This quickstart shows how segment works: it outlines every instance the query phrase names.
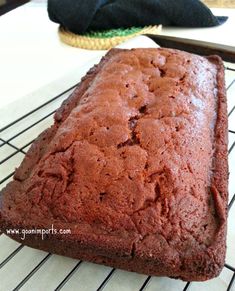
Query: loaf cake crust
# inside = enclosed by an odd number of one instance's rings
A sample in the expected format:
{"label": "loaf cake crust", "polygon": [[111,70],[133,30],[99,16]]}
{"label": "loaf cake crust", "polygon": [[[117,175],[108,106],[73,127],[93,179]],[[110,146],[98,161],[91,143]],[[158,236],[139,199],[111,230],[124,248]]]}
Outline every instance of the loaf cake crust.
{"label": "loaf cake crust", "polygon": [[41,235],[26,235],[22,242],[21,235],[9,235],[14,239],[32,247],[59,254],[151,275],[167,276],[192,281],[207,280],[218,275],[224,264],[226,244],[227,196],[228,171],[227,154],[227,118],[223,63],[218,56],[203,57],[176,50],[160,48],[156,49],[111,50],[98,65],[90,70],[73,93],[56,112],[54,125],[45,131],[36,139],[19,168],[15,172],[14,179],[1,191],[0,202],[0,220],[2,232],[12,228],[26,229],[43,228],[71,229],[71,234],[47,234],[42,241]]}

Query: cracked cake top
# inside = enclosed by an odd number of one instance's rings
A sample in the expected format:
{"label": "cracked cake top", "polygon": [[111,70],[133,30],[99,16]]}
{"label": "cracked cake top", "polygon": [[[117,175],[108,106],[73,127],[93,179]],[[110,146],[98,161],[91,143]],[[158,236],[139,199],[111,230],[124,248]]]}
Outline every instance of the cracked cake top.
{"label": "cracked cake top", "polygon": [[[213,164],[217,102],[217,68],[213,61],[184,52],[168,49],[137,49],[129,51],[121,51],[112,55],[102,66],[71,111],[63,113],[57,112],[54,125],[47,143],[38,155],[37,162],[27,173],[20,168],[14,178],[21,183],[21,190],[13,195],[4,196],[5,209],[8,215],[22,221],[47,222],[58,224],[69,224],[74,234],[81,232],[91,232],[95,235],[109,235],[123,239],[130,239],[131,253],[139,242],[150,244],[155,241],[154,235],[158,234],[158,244],[167,252],[171,248],[171,260],[179,260],[179,254],[191,252],[193,246],[194,250],[205,249],[212,244],[220,225],[221,212],[218,216],[218,203],[214,203],[211,184],[213,177]],[[28,157],[27,164],[31,156],[30,151]]]}

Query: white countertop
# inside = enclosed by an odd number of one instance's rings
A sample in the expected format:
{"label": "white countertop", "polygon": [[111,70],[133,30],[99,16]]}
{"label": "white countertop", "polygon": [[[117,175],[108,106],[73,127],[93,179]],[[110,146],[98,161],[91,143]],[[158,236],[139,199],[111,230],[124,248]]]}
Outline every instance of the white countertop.
{"label": "white countertop", "polygon": [[[25,96],[33,93],[49,85],[57,80],[64,80],[66,76],[76,71],[90,60],[105,53],[104,51],[92,51],[75,48],[66,45],[60,42],[57,31],[58,25],[50,21],[47,14],[46,5],[43,1],[33,1],[0,17],[0,80],[0,108],[5,108],[5,106]],[[230,16],[227,22],[220,26],[211,28],[188,29],[164,27],[162,33],[163,34],[196,39],[214,42],[235,46],[235,39],[233,31],[235,26],[235,9],[213,9],[213,12],[218,15],[228,15]]]}

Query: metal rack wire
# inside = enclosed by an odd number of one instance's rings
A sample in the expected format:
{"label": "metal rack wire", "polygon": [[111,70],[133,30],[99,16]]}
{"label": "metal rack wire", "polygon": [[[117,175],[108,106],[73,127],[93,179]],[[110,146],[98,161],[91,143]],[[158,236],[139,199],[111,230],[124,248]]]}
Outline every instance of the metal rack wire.
{"label": "metal rack wire", "polygon": [[[77,84],[61,93],[40,106],[34,109],[0,129],[0,149],[6,147],[12,151],[5,156],[0,158],[0,172],[2,166],[19,154],[23,156],[34,139],[27,139],[26,143],[22,144],[19,140],[22,136],[42,123],[46,121],[44,127],[47,127],[52,120],[53,113],[55,112],[55,109],[51,110],[51,106],[57,101],[59,102],[63,101],[76,86]],[[41,258],[28,273],[15,284],[13,290],[19,290],[24,287],[27,282],[33,279],[43,266],[51,259],[53,255],[49,253],[43,253]],[[60,290],[64,288],[73,277],[75,273],[79,272],[81,267],[84,262],[76,260],[71,268],[60,281],[53,290]],[[104,274],[104,275],[95,288],[89,290],[101,290],[106,289],[112,279],[119,270],[112,268],[106,268]],[[23,244],[20,244],[8,254],[5,257],[0,263],[0,270],[7,266],[11,260],[25,248]],[[223,267],[230,271],[232,275],[225,289],[220,291],[228,291],[235,290],[235,267],[226,263]],[[139,281],[139,286],[135,289],[131,288],[130,290],[148,290],[149,285],[154,278],[150,276],[136,275],[142,277]],[[234,68],[226,67],[226,72],[230,72],[234,73],[233,77],[229,79],[229,83],[227,83],[227,90],[231,90],[231,87],[235,88],[235,70]],[[232,138],[232,142],[229,149],[229,154],[230,156],[235,147],[235,133],[234,129],[230,129],[229,134]],[[0,181],[0,188],[4,185],[12,178],[14,171],[9,172]],[[184,290],[182,291],[190,290],[195,283],[187,282],[188,283],[182,282],[180,289],[175,288],[174,290]],[[233,99],[234,103],[230,108],[228,116],[235,114],[235,95]],[[235,198],[235,194],[230,198],[229,205],[229,211],[231,211]],[[41,118],[33,119],[32,118],[35,113],[40,113]],[[0,282],[0,289],[5,291],[4,285],[3,287]],[[39,132],[36,129],[34,138]],[[1,247],[1,240],[0,242],[0,249]]]}

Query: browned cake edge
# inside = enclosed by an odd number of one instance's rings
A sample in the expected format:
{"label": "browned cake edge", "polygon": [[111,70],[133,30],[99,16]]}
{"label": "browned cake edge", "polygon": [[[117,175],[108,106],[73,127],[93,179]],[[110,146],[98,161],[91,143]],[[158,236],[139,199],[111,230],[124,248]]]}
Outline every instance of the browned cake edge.
{"label": "browned cake edge", "polygon": [[[218,103],[217,118],[215,129],[215,152],[213,164],[213,178],[211,186],[211,190],[214,200],[215,207],[221,223],[213,244],[206,251],[199,253],[194,253],[188,258],[182,261],[180,267],[178,263],[174,264],[174,255],[168,252],[164,252],[161,240],[155,241],[151,237],[143,244],[138,244],[138,250],[136,250],[136,245],[129,239],[128,234],[126,240],[101,235],[98,237],[92,234],[88,235],[82,234],[78,236],[69,235],[65,236],[49,235],[42,240],[41,235],[34,235],[28,236],[22,241],[19,235],[9,235],[14,239],[31,247],[83,260],[86,260],[115,267],[150,275],[167,276],[192,281],[197,281],[206,280],[217,276],[220,272],[223,266],[225,258],[226,242],[227,194],[228,167],[227,158],[227,108],[224,81],[224,71],[223,64],[220,58],[216,56],[207,57],[212,62],[216,64],[217,68]],[[111,56],[119,52],[119,50],[111,50],[102,60],[99,64],[91,69],[83,79],[75,91],[62,105],[57,111],[55,115],[55,124],[50,128],[46,130],[35,140],[21,165],[16,171],[13,181],[8,184],[1,192],[0,199],[0,222],[2,230],[13,228],[17,228],[21,229],[29,227],[29,225],[23,225],[22,222],[13,221],[2,215],[2,196],[6,193],[14,193],[20,191],[22,181],[28,177],[35,164],[39,161],[41,157],[46,150],[48,144],[55,134],[60,123],[66,119],[70,112],[76,105],[98,72],[106,61]],[[156,243],[154,253],[150,256],[148,250],[153,248],[153,243]],[[32,223],[31,227],[41,227]]]}

